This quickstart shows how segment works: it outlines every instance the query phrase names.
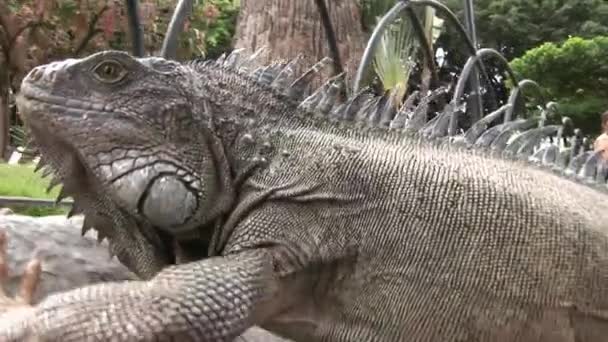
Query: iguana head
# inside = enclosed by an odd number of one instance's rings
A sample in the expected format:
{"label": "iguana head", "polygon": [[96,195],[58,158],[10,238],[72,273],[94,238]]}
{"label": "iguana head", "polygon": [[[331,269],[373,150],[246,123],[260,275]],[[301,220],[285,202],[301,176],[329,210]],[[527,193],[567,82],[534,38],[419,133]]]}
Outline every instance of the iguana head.
{"label": "iguana head", "polygon": [[232,193],[223,180],[222,153],[200,107],[193,97],[198,80],[187,66],[159,58],[134,58],[123,52],[106,51],[81,59],[71,59],[40,66],[32,70],[23,81],[18,101],[19,110],[31,133],[44,161],[54,172],[66,195],[74,198],[77,208],[84,212],[87,223],[109,238],[112,250],[122,262],[144,277],[150,276],[165,265],[173,262],[175,237],[199,234],[200,227],[213,220]]}

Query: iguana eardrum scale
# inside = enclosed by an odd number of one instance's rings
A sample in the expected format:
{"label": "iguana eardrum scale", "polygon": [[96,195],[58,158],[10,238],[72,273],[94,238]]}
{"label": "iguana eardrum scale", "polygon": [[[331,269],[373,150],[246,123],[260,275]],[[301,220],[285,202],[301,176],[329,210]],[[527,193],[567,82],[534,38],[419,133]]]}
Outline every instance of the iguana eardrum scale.
{"label": "iguana eardrum scale", "polygon": [[14,342],[33,335],[45,341],[231,341],[253,324],[298,341],[604,341],[608,335],[608,205],[605,187],[605,167],[594,154],[572,157],[553,143],[536,150],[543,138],[560,130],[557,126],[536,127],[526,119],[490,126],[501,112],[491,114],[458,138],[445,138],[447,119],[457,108],[451,104],[430,123],[425,121],[427,97],[413,110],[413,100],[396,110],[387,96],[379,97],[362,90],[342,104],[336,102],[341,79],[334,79],[306,99],[303,91],[312,71],[300,78],[293,77],[292,63],[278,63],[249,72],[237,53],[213,62],[179,63],[158,58],[133,58],[122,52],[106,51],[82,59],[61,61],[35,68],[24,80],[17,104],[48,166],[86,219],[84,230],[93,227],[109,238],[111,251],[143,280],[94,285],[50,296],[32,309],[0,318],[0,338]]}

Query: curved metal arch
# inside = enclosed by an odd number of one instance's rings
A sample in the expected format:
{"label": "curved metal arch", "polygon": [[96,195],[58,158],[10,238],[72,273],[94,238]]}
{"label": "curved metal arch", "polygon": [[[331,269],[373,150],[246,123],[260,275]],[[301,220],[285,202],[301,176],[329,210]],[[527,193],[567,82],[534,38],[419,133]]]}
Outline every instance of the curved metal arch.
{"label": "curved metal arch", "polygon": [[139,2],[136,0],[126,0],[127,13],[128,19],[128,23],[131,33],[133,44],[132,48],[133,50],[133,54],[137,57],[143,57],[145,52],[144,49],[144,43],[143,30],[140,19],[139,12]]}
{"label": "curved metal arch", "polygon": [[512,120],[513,114],[515,109],[515,105],[520,96],[521,92],[526,88],[530,88],[531,87],[535,89],[540,99],[540,103],[546,103],[542,92],[542,88],[537,84],[539,83],[529,79],[525,79],[518,82],[516,87],[512,90],[508,100],[508,103],[512,105],[505,114],[504,121],[505,123]]}
{"label": "curved metal arch", "polygon": [[[505,67],[509,76],[513,83],[517,85],[515,89],[512,92],[511,96],[515,93],[519,93],[519,82],[516,75],[510,67],[507,60],[501,53],[494,49],[488,48],[483,48],[478,50],[474,56],[470,56],[462,70],[451,101],[453,104],[458,105],[464,93],[465,87],[469,80],[471,72],[480,62],[481,64],[484,57],[493,57],[499,60]],[[458,118],[460,112],[456,111],[451,115],[450,120],[448,134],[451,136],[456,134]],[[506,118],[511,116],[508,114],[514,111],[514,102],[509,101],[510,106],[505,113],[505,122],[510,121]]]}
{"label": "curved metal arch", "polygon": [[173,14],[165,36],[161,50],[160,56],[169,59],[175,59],[177,52],[177,48],[178,36],[183,27],[185,20],[192,8],[193,4],[193,0],[179,0],[175,10]]}
{"label": "curved metal arch", "polygon": [[366,70],[371,63],[373,58],[373,54],[376,49],[385,30],[409,4],[408,0],[399,1],[383,16],[374,29],[365,49],[354,80],[353,89],[353,93],[357,93],[359,90],[361,81]]}
{"label": "curved metal arch", "polygon": [[[417,5],[430,6],[439,12],[445,15],[447,20],[451,22],[451,24],[455,26],[461,36],[464,40],[467,46],[469,57],[476,55],[478,50],[465,28],[454,13],[444,4],[436,0],[411,0],[412,3]],[[477,64],[482,77],[489,80],[489,76],[483,63],[480,60]],[[496,100],[496,94],[494,88],[490,87],[492,94],[494,107],[497,107]]]}
{"label": "curved metal arch", "polygon": [[484,57],[491,56],[496,58],[504,65],[506,70],[514,84],[517,84],[518,82],[517,78],[513,71],[510,67],[505,57],[501,54],[497,50],[489,48],[482,48],[477,51],[475,55],[469,57],[461,73],[453,95],[452,101],[455,103],[458,103],[459,99],[463,96],[465,87],[469,79],[470,75],[474,68]]}
{"label": "curved metal arch", "polygon": [[[177,39],[189,12],[191,11],[193,4],[192,0],[179,0],[167,29],[161,50],[160,55],[165,58],[175,58],[177,50]],[[137,57],[143,57],[145,53],[144,48],[144,43],[143,30],[139,14],[139,2],[136,0],[125,0],[126,4],[128,16],[128,20],[133,42],[133,54]]]}
{"label": "curved metal arch", "polygon": [[[177,5],[167,30],[161,51],[161,56],[165,58],[175,58],[177,51],[177,39],[186,18],[188,14],[192,9],[193,4],[192,0],[180,0]],[[330,19],[328,9],[324,0],[315,0],[321,19],[322,24],[326,32],[327,43],[333,60],[334,68],[334,74],[339,74],[343,72],[343,68],[340,54],[335,35],[335,31]],[[143,33],[142,35],[142,53],[143,56]],[[133,2],[137,4],[136,0],[127,2]]]}
{"label": "curved metal arch", "polygon": [[[180,0],[177,5],[167,30],[161,51],[161,56],[165,58],[175,58],[177,50],[177,37],[180,32],[186,17],[192,9],[193,3],[191,0]],[[339,74],[343,72],[342,62],[338,47],[334,28],[329,17],[328,9],[324,0],[315,0],[321,19],[322,24],[326,32],[326,36],[331,56],[334,62],[334,74]]]}
{"label": "curved metal arch", "polygon": [[422,47],[424,54],[425,61],[431,72],[431,89],[435,85],[439,85],[439,78],[434,60],[433,48],[432,45],[426,38],[424,30],[424,26],[414,11],[411,7],[407,7],[406,10],[407,14],[412,22],[412,26],[417,35]]}
{"label": "curved metal arch", "polygon": [[[435,0],[399,0],[385,15],[376,26],[369,40],[365,50],[354,81],[353,90],[355,92],[359,90],[361,81],[365,72],[371,63],[373,58],[373,54],[384,32],[391,23],[397,18],[400,13],[411,5],[417,5],[430,6],[445,16],[451,24],[455,26],[466,43],[469,56],[474,56],[477,50],[467,33],[465,28],[460,22],[455,14],[445,5]],[[480,69],[484,77],[487,77],[487,73],[481,64]],[[431,55],[429,61],[434,62]]]}
{"label": "curved metal arch", "polygon": [[477,49],[468,34],[467,31],[458,18],[446,5],[436,0],[410,0],[409,2],[414,5],[419,5],[432,7],[439,12],[445,15],[448,20],[455,26],[459,33],[464,39],[468,49],[469,55],[474,55]]}

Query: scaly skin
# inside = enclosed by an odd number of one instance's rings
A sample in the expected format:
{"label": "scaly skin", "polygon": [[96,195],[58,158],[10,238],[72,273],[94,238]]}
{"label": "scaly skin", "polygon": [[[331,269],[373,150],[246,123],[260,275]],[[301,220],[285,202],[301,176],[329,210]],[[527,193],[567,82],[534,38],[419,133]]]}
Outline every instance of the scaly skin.
{"label": "scaly skin", "polygon": [[[77,225],[82,220],[79,216],[69,220],[54,217],[34,218],[18,215],[0,216],[0,310],[13,309],[19,306],[28,306],[51,294],[101,282],[129,280],[136,279],[126,268],[108,255],[107,244],[96,241],[94,234],[87,234],[82,238]],[[287,342],[257,327],[248,330],[235,341],[239,342]],[[14,292],[19,295],[17,299],[12,299],[7,295]],[[21,277],[20,271],[24,271],[24,277]]]}
{"label": "scaly skin", "polygon": [[50,296],[20,317],[3,316],[0,320],[0,337],[13,341],[32,335],[45,341],[230,341],[254,324],[299,341],[602,341],[608,333],[608,203],[606,193],[527,163],[446,142],[435,142],[394,129],[364,127],[360,121],[377,122],[372,112],[359,111],[354,122],[312,114],[302,108],[331,109],[330,96],[300,105],[276,91],[292,89],[275,84],[275,91],[263,85],[265,73],[256,81],[242,73],[212,64],[180,64],[159,59],[134,59],[120,52],[104,52],[79,60],[69,60],[37,68],[24,79],[18,105],[45,158],[92,225],[110,237],[112,251],[143,280],[94,285]]}

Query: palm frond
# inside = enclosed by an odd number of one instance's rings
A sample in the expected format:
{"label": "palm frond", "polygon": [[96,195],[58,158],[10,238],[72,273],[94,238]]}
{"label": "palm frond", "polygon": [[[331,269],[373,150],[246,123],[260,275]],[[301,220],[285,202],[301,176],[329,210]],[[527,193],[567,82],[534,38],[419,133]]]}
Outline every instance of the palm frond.
{"label": "palm frond", "polygon": [[411,28],[411,24],[406,20],[401,19],[386,30],[381,40],[375,55],[373,64],[374,70],[383,86],[384,90],[391,93],[396,104],[400,102],[407,92],[409,79],[414,63],[413,59],[417,49],[417,43]]}

